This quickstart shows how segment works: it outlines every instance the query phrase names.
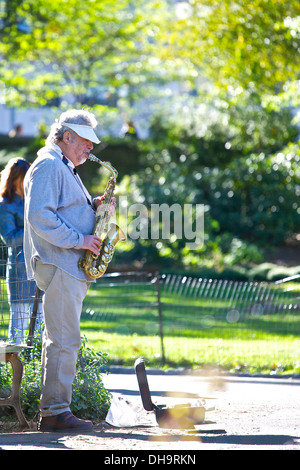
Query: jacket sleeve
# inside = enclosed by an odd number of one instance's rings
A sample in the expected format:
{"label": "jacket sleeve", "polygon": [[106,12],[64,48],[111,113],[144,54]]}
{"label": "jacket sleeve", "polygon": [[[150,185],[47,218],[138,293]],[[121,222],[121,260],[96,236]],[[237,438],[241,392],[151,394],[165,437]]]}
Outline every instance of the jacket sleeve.
{"label": "jacket sleeve", "polygon": [[17,226],[14,213],[9,210],[9,204],[0,204],[0,231],[1,237],[4,243],[8,246],[15,247],[23,245],[23,240],[24,228]]}
{"label": "jacket sleeve", "polygon": [[25,189],[25,213],[28,221],[32,228],[38,236],[49,243],[61,248],[72,248],[81,249],[84,242],[84,236],[68,226],[58,217],[57,212],[60,190],[60,186],[62,183],[62,178],[54,162],[50,160],[45,160],[35,167],[30,177],[26,182]]}

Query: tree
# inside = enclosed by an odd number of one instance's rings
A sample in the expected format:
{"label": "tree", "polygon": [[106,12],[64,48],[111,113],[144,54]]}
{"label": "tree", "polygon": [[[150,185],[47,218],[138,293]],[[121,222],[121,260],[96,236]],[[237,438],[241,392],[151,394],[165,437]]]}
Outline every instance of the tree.
{"label": "tree", "polygon": [[278,107],[284,98],[287,102],[292,98],[296,104],[300,102],[298,79],[298,60],[300,48],[300,6],[298,1],[262,0],[245,1],[192,0],[181,2],[146,0],[95,1],[91,0],[81,3],[76,0],[7,0],[1,3],[6,6],[0,14],[0,54],[3,58],[0,71],[7,88],[7,104],[44,104],[50,100],[70,93],[75,94],[78,102],[91,105],[97,101],[100,87],[110,100],[110,104],[115,104],[115,89],[126,86],[133,98],[137,93],[155,96],[150,88],[151,82],[158,83],[169,81],[175,78],[182,83],[185,94],[204,88],[204,79],[219,87],[219,92],[225,92],[227,99],[235,103],[240,100],[242,94],[253,97],[266,106]]}
{"label": "tree", "polygon": [[2,27],[0,35],[0,53],[3,58],[0,71],[6,86],[6,104],[11,105],[44,105],[50,100],[70,94],[75,95],[77,103],[95,105],[99,100],[99,90],[105,94],[105,101],[113,105],[115,88],[124,84],[137,85],[141,79],[141,73],[135,73],[140,67],[141,56],[146,53],[147,39],[149,35],[150,21],[149,9],[154,2],[138,0],[133,4],[130,0],[121,0],[117,2],[110,0],[78,2],[77,0],[53,0],[49,2],[45,0],[7,0],[5,9],[2,13]]}
{"label": "tree", "polygon": [[241,0],[225,0],[221,2],[217,0],[192,0],[185,3],[186,8],[180,11],[169,26],[171,33],[167,30],[169,47],[164,53],[177,55],[195,66],[194,75],[209,77],[211,81],[232,94],[240,94],[242,90],[249,90],[260,95],[264,94],[273,95],[287,91],[287,81],[290,85],[299,78],[300,26],[300,3],[296,0],[285,2],[278,0],[255,0],[248,2]]}

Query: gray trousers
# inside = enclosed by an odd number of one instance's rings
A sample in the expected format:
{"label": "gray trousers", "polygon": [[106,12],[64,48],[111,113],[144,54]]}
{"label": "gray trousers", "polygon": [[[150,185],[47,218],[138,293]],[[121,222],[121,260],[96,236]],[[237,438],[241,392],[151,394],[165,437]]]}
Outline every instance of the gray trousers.
{"label": "gray trousers", "polygon": [[44,292],[43,301],[44,327],[42,349],[42,375],[40,409],[42,417],[50,416],[69,411],[72,398],[72,385],[74,380],[78,350],[81,344],[80,329],[80,320],[82,305],[90,283],[78,280],[54,265],[46,264],[36,261],[35,279],[38,286]]}

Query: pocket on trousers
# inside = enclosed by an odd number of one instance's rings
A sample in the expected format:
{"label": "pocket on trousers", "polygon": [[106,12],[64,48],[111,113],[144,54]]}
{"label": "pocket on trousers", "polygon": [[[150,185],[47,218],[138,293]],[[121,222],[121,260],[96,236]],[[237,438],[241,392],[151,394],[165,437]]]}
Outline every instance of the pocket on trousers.
{"label": "pocket on trousers", "polygon": [[40,261],[37,260],[36,265],[34,277],[37,285],[41,291],[46,291],[50,284],[57,270],[57,267],[53,265],[49,264],[44,264]]}

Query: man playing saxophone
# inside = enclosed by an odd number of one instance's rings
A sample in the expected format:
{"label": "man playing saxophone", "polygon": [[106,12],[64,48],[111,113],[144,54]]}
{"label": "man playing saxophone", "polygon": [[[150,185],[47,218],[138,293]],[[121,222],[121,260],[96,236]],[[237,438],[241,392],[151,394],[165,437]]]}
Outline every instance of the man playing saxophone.
{"label": "man playing saxophone", "polygon": [[61,114],[52,126],[44,148],[38,151],[38,156],[27,173],[24,185],[25,193],[25,224],[24,247],[26,266],[28,277],[35,280],[39,288],[44,291],[43,302],[44,324],[42,362],[42,374],[39,430],[44,431],[87,430],[92,428],[92,422],[78,419],[69,411],[78,350],[80,346],[80,318],[83,301],[91,281],[78,264],[87,249],[97,255],[102,242],[98,235],[91,235],[95,224],[96,210],[101,202],[101,197],[92,199],[76,171],[76,167],[84,163],[95,145],[100,142],[95,132],[97,122],[92,112],[71,110]]}

